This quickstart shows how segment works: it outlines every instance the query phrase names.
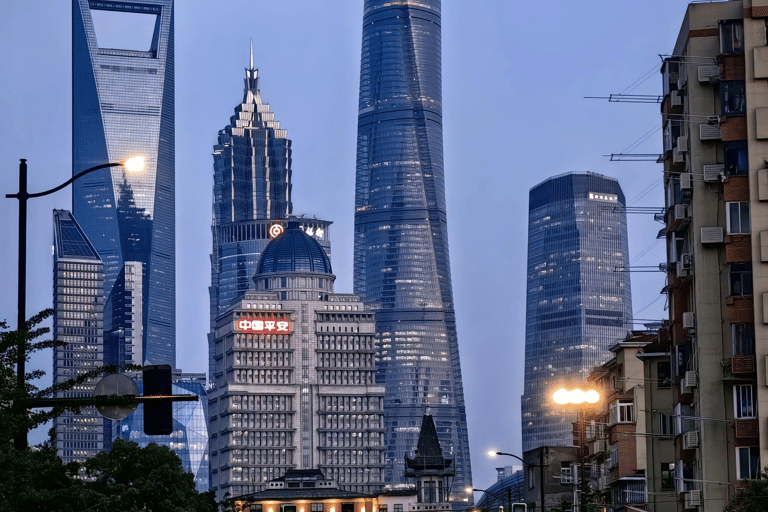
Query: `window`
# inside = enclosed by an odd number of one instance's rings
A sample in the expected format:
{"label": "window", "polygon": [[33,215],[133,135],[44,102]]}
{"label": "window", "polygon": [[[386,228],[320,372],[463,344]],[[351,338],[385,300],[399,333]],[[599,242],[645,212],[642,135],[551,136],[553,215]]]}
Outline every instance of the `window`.
{"label": "window", "polygon": [[734,385],[734,414],[737,419],[744,419],[755,418],[756,414],[754,400],[754,386],[750,384],[746,384],[742,385]]}
{"label": "window", "polygon": [[735,323],[731,325],[732,329],[732,338],[733,356],[750,356],[755,355],[755,342],[754,323]]}
{"label": "window", "polygon": [[759,447],[736,447],[737,479],[741,480],[750,479],[755,479],[759,478],[760,472],[760,466]]}
{"label": "window", "polygon": [[560,477],[560,483],[563,485],[568,485],[573,484],[573,474],[570,462],[561,462]]}
{"label": "window", "polygon": [[609,424],[622,423],[630,423],[634,421],[633,404],[631,400],[616,400],[610,404],[609,419]]}
{"label": "window", "polygon": [[730,291],[731,295],[753,295],[752,274],[752,262],[748,263],[731,263],[729,271]]}
{"label": "window", "polygon": [[737,116],[746,114],[746,101],[745,82],[741,80],[728,80],[720,82],[720,90],[721,112],[723,116]]}
{"label": "window", "polygon": [[[316,502],[311,504],[311,512],[323,512],[323,503],[318,503]],[[386,512],[386,505],[384,505],[383,508],[380,505],[379,510],[382,512]]]}
{"label": "window", "polygon": [[724,149],[724,165],[726,174],[731,175],[746,175],[748,171],[747,150],[747,145],[746,141],[731,141],[723,143]]}
{"label": "window", "polygon": [[744,54],[744,29],[742,20],[725,20],[720,23],[720,48],[721,54],[727,55],[740,54]]}
{"label": "window", "polygon": [[669,361],[657,362],[657,387],[660,389],[667,389],[671,387],[671,365]]}
{"label": "window", "polygon": [[749,202],[726,202],[727,207],[726,212],[727,218],[728,234],[750,234]]}
{"label": "window", "polygon": [[661,413],[659,416],[659,434],[663,436],[672,436],[674,431],[673,430],[674,425],[673,422],[673,417],[671,414]]}
{"label": "window", "polygon": [[394,510],[394,512],[403,512],[403,504],[394,504],[393,508]]}
{"label": "window", "polygon": [[527,485],[528,489],[534,489],[535,485],[535,476],[534,467],[532,466],[527,466],[527,472],[526,477]]}
{"label": "window", "polygon": [[669,490],[674,488],[675,463],[662,463],[660,472],[661,486],[661,490]]}

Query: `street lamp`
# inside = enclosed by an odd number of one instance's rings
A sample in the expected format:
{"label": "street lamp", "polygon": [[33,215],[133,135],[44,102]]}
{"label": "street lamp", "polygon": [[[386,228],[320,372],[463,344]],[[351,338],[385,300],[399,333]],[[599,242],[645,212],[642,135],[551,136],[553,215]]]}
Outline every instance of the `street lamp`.
{"label": "street lamp", "polygon": [[510,453],[497,451],[492,449],[487,451],[488,457],[493,458],[500,455],[513,457],[521,462],[528,467],[534,468],[538,467],[540,471],[540,489],[541,511],[546,512],[545,501],[545,490],[544,486],[545,476],[545,470],[543,448],[542,446],[540,449],[540,460],[538,465],[530,463],[518,456]]}
{"label": "street lamp", "polygon": [[466,494],[471,494],[474,492],[482,492],[488,494],[496,499],[501,505],[502,509],[508,512],[513,512],[513,506],[511,496],[511,489],[507,486],[507,496],[506,500],[508,505],[508,509],[503,509],[504,498],[493,492],[489,490],[485,489],[478,489],[470,487],[466,487],[464,490]]}
{"label": "street lamp", "polygon": [[[25,387],[26,333],[26,243],[27,219],[27,201],[31,198],[46,196],[64,188],[76,180],[94,171],[105,168],[122,166],[130,172],[140,172],[144,166],[144,159],[138,155],[119,162],[102,164],[87,169],[73,176],[62,184],[45,191],[30,194],[27,189],[27,170],[26,159],[20,159],[19,170],[19,191],[15,194],[6,194],[6,198],[17,198],[19,203],[18,271],[18,306],[17,327],[19,338],[18,343],[17,366],[17,385],[20,390]],[[14,437],[14,444],[17,449],[27,448],[27,431],[25,426],[22,432]],[[20,407],[24,407],[26,411],[26,405],[21,402]]]}
{"label": "street lamp", "polygon": [[594,389],[587,389],[575,388],[571,389],[563,388],[559,388],[553,393],[552,398],[555,403],[559,405],[572,405],[576,407],[578,412],[578,419],[580,423],[580,444],[579,449],[580,465],[579,486],[580,495],[579,499],[580,505],[580,510],[585,510],[586,503],[585,486],[585,438],[584,434],[585,426],[585,412],[586,408],[599,402],[601,397],[599,392]]}

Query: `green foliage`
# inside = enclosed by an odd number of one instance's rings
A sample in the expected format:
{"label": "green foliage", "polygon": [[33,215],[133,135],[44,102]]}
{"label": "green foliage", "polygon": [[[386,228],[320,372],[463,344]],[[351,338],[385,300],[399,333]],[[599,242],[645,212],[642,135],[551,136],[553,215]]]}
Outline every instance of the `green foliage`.
{"label": "green foliage", "polygon": [[723,512],[768,512],[768,466],[761,474],[759,479],[753,480],[749,480],[745,488],[739,489],[734,497],[725,508]]}
{"label": "green foliage", "polygon": [[99,511],[216,512],[217,507],[212,493],[197,493],[192,474],[184,472],[180,459],[168,448],[153,444],[141,449],[137,444],[117,440],[110,452],[103,452],[81,464],[77,463],[63,464],[51,443],[21,450],[14,448],[12,441],[20,433],[45,423],[66,410],[78,411],[78,407],[63,402],[50,410],[31,409],[36,399],[53,397],[56,392],[65,390],[102,374],[118,371],[116,367],[102,367],[49,387],[40,390],[30,382],[45,374],[39,370],[26,371],[23,387],[18,385],[16,370],[18,350],[22,349],[27,360],[32,352],[61,345],[58,341],[34,341],[50,331],[38,325],[53,314],[53,310],[46,310],[28,320],[22,331],[9,331],[6,322],[0,322],[0,466],[4,475],[0,480],[0,511],[51,512]]}
{"label": "green foliage", "polygon": [[95,510],[142,511],[192,512],[216,511],[217,507],[212,492],[199,494],[196,490],[193,475],[184,471],[179,457],[167,447],[152,444],[140,449],[136,443],[116,440],[111,451],[98,454],[84,463],[85,475],[85,487],[89,492],[88,497],[94,501],[87,504]]}

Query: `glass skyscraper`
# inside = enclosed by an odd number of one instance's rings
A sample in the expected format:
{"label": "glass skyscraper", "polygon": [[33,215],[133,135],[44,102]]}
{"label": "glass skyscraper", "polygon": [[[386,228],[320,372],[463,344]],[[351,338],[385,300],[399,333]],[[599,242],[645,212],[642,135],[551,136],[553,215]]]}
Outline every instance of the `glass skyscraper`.
{"label": "glass skyscraper", "polygon": [[[101,259],[70,212],[65,210],[54,210],[53,262],[54,266],[53,303],[55,314],[53,318],[53,338],[67,344],[53,347],[53,384],[59,384],[102,366],[104,361],[103,340],[103,287],[104,273]],[[109,422],[93,407],[84,407],[78,415],[68,410],[53,419],[57,453],[64,463],[86,460],[101,451],[109,440],[105,435],[105,426]],[[86,398],[92,396],[97,378],[77,385],[56,394],[56,398]]]}
{"label": "glass skyscraper", "polygon": [[[209,380],[214,382],[214,334],[216,318],[222,314],[253,285],[253,278],[261,253],[272,238],[282,232],[287,216],[292,213],[291,190],[291,140],[287,138],[287,131],[281,128],[268,104],[262,101],[258,82],[259,74],[253,65],[253,54],[251,46],[250,67],[246,69],[244,93],[242,103],[237,105],[228,125],[218,132],[218,143],[213,147],[214,177],[211,272],[209,354]],[[314,219],[300,219],[302,229],[315,238],[330,254],[330,222]]]}
{"label": "glass skyscraper", "polygon": [[464,488],[472,485],[466,418],[449,265],[442,143],[441,68],[441,24],[439,0],[398,1],[366,0],[364,10],[358,127],[354,259],[354,290],[376,314],[378,382],[385,385],[386,483],[404,484],[404,458],[416,445],[425,407],[430,406],[442,447],[456,463],[452,500],[465,500]]}
{"label": "glass skyscraper", "polygon": [[[182,462],[183,469],[194,476],[196,488],[200,492],[209,491],[209,437],[207,424],[208,412],[208,399],[206,389],[206,377],[205,373],[195,374],[185,374],[175,369],[172,381],[172,394],[177,395],[195,394],[200,398],[196,401],[173,402],[173,431],[170,435],[154,436],[144,435],[144,408],[141,404],[133,414],[122,420],[110,422],[112,430],[111,440],[119,438],[128,441],[136,442],[142,448],[152,443],[168,447],[178,455]],[[143,381],[139,378],[135,378],[140,391],[143,392]]]}
{"label": "glass skyscraper", "polygon": [[[73,187],[73,213],[104,263],[105,322],[104,327],[106,363],[175,364],[175,189],[173,0],[138,0],[124,1],[73,0],[72,28],[73,60],[73,174],[102,163],[120,161],[135,155],[144,156],[146,163],[143,172],[132,174],[121,167],[102,169],[76,181]],[[97,10],[147,18],[154,22],[153,35],[142,48],[108,48],[98,42],[92,14]]]}
{"label": "glass skyscraper", "polygon": [[559,382],[584,382],[591,369],[610,353],[609,346],[623,338],[632,325],[632,310],[628,250],[625,198],[617,179],[590,172],[559,174],[530,189],[529,211],[524,392],[522,399],[522,430],[523,452],[541,446],[572,445],[572,425],[576,417],[551,404],[551,393]]}

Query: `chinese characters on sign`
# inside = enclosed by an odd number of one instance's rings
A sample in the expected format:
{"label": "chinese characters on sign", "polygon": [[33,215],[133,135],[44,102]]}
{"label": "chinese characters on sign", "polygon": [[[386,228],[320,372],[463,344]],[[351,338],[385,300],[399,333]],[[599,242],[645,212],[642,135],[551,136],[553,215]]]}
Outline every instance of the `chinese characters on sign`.
{"label": "chinese characters on sign", "polygon": [[235,320],[235,331],[241,333],[264,334],[287,334],[292,332],[292,322],[288,319],[277,318],[279,319],[255,317],[243,317]]}

